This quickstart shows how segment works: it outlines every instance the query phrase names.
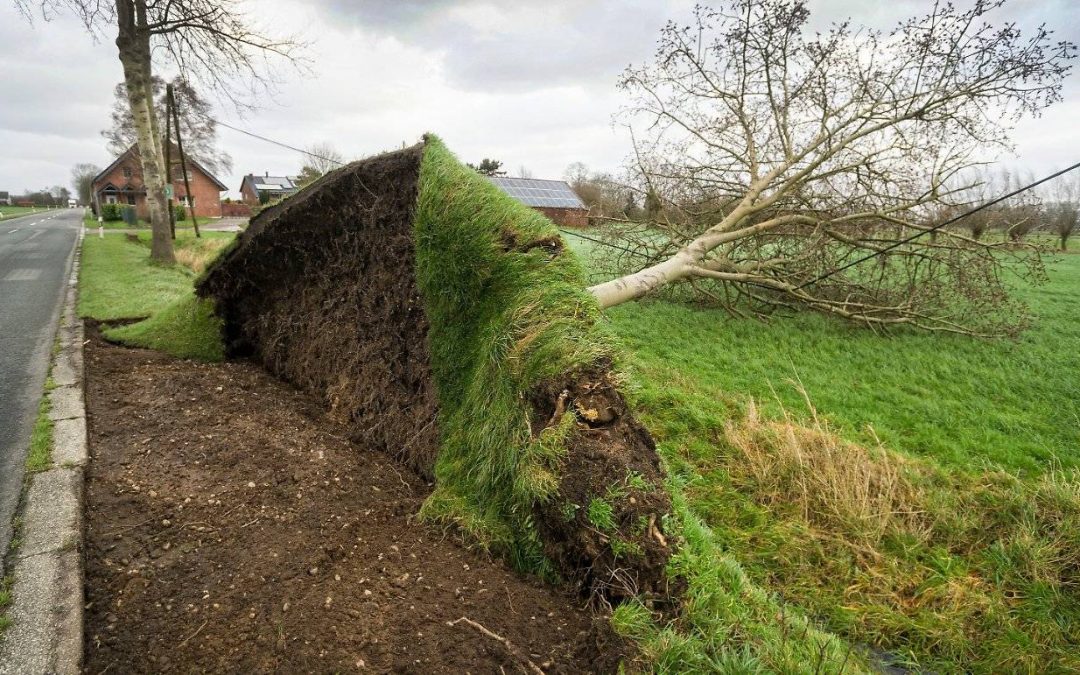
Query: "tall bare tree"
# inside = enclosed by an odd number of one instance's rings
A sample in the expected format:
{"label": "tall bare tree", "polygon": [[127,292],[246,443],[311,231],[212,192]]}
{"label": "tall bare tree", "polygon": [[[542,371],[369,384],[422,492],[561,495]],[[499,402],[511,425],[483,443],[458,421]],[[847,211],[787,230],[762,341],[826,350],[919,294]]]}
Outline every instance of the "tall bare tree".
{"label": "tall bare tree", "polygon": [[629,219],[636,218],[641,214],[630,190],[608,173],[591,171],[583,162],[574,162],[567,167],[564,173],[564,178],[578,196],[589,209],[590,218],[601,221],[614,218]]}
{"label": "tall bare tree", "polygon": [[72,185],[75,191],[80,204],[89,205],[92,199],[92,184],[93,178],[102,170],[97,165],[90,163],[78,163],[72,169]]}
{"label": "tall bare tree", "polygon": [[[1007,148],[1011,124],[1057,101],[1076,46],[1055,41],[1044,26],[1025,36],[1012,24],[991,22],[1001,3],[976,0],[968,10],[938,3],[924,16],[903,21],[889,34],[841,23],[823,33],[807,34],[808,11],[803,0],[728,0],[719,9],[699,8],[692,26],[669,24],[662,32],[654,62],[628,69],[619,84],[633,99],[626,114],[634,130],[639,190],[655,222],[612,227],[611,272],[620,276],[590,288],[604,308],[616,305],[680,282],[732,308],[746,302],[764,312],[786,307],[810,308],[876,326],[906,323],[934,330],[997,334],[1019,324],[1022,311],[1009,312],[1000,259],[985,245],[955,229],[887,250],[888,245],[927,227],[927,208],[958,202],[954,178],[990,147]],[[840,271],[848,262],[875,251],[883,256],[877,263]],[[1032,273],[1038,273],[1038,260],[1028,259]]]}
{"label": "tall bare tree", "polygon": [[115,43],[123,70],[125,89],[138,145],[152,228],[151,256],[160,262],[174,261],[165,193],[162,129],[153,105],[153,58],[156,54],[169,66],[175,67],[184,79],[196,82],[239,105],[244,100],[237,87],[245,87],[252,91],[269,84],[264,65],[267,58],[275,55],[291,61],[299,45],[295,40],[269,38],[258,32],[241,9],[240,0],[35,0],[13,0],[27,17],[32,17],[35,7],[46,17],[59,11],[69,11],[77,15],[92,34],[116,30]]}
{"label": "tall bare tree", "polygon": [[340,152],[329,142],[321,142],[307,147],[305,153],[305,163],[297,177],[297,182],[301,185],[307,185],[330,171],[339,167],[346,163],[344,155]]}
{"label": "tall bare tree", "polygon": [[1050,231],[1058,237],[1060,251],[1068,251],[1068,241],[1080,225],[1080,176],[1075,175],[1054,182],[1050,187],[1044,201],[1044,216]]}
{"label": "tall bare tree", "polygon": [[[211,172],[229,172],[232,167],[232,157],[218,145],[217,124],[212,115],[212,104],[199,93],[191,82],[177,77],[171,82],[177,107],[185,153]],[[111,126],[101,132],[107,143],[108,150],[117,156],[139,141],[128,99],[126,84],[122,81],[114,88],[114,103],[111,115]],[[153,74],[151,81],[155,119],[166,120],[166,81]]]}

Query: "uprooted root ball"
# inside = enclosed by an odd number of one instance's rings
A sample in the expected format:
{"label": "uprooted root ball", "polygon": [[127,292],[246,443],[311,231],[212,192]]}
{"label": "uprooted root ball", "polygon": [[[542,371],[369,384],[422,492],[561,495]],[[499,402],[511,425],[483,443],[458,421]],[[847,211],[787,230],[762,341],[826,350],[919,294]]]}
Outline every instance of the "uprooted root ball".
{"label": "uprooted root ball", "polygon": [[634,595],[667,596],[664,568],[672,550],[663,523],[671,508],[652,438],[628,409],[612,377],[613,349],[598,326],[599,308],[585,289],[584,274],[550,222],[459,163],[436,138],[428,137],[423,145],[349,164],[258,215],[236,244],[209,269],[199,285],[199,295],[215,298],[230,355],[254,355],[276,374],[319,396],[335,417],[347,424],[355,441],[396,456],[437,485],[423,514],[460,528],[481,545],[504,555],[520,569],[570,580],[614,602]]}

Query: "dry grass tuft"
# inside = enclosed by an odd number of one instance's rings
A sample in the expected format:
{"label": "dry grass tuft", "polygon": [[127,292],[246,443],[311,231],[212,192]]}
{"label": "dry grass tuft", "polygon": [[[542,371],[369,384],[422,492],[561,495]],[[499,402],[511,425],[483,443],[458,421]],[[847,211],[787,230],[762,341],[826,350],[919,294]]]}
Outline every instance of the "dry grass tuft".
{"label": "dry grass tuft", "polygon": [[845,441],[830,429],[807,399],[812,415],[812,424],[797,423],[785,409],[781,420],[765,420],[751,399],[744,417],[727,423],[725,430],[726,441],[743,456],[729,468],[734,478],[752,481],[759,503],[798,508],[806,522],[829,531],[843,532],[846,538],[856,537],[863,543],[873,545],[889,532],[903,531],[923,541],[929,536],[932,525],[923,508],[925,497],[923,490],[909,479],[904,459],[879,447],[869,448]]}
{"label": "dry grass tuft", "polygon": [[210,262],[215,258],[220,251],[230,243],[231,239],[219,237],[214,238],[205,237],[194,239],[175,249],[175,255],[176,261],[198,274],[202,273]]}

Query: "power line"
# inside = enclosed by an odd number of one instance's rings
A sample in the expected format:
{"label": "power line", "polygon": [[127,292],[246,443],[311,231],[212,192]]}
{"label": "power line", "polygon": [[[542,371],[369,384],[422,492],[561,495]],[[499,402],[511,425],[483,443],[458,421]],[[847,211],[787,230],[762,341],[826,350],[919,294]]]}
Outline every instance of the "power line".
{"label": "power line", "polygon": [[204,114],[203,117],[214,123],[237,132],[262,141],[297,152],[341,166],[345,166],[345,162],[324,156],[277,141],[229,124],[216,119]]}
{"label": "power line", "polygon": [[897,241],[861,258],[855,260],[801,284],[792,290],[797,291],[826,279],[858,264],[874,258],[925,235],[933,232],[989,207],[999,203],[1076,169],[1080,167],[1080,161],[1066,168],[1056,172],[1036,181],[944,221],[932,227],[920,231],[915,234]]}
{"label": "power line", "polygon": [[[801,284],[792,290],[797,291],[826,279],[861,263],[877,257],[914,240],[943,228],[960,220],[1072,171],[1080,167],[1080,162],[1063,169],[944,221],[930,228],[921,230],[913,235],[899,240],[861,258],[855,260]],[[262,141],[338,165],[343,166],[344,162],[319,155],[220,121],[207,115],[202,115],[207,119],[224,127]],[[578,237],[597,244],[633,253],[630,249],[564,229],[558,228],[560,232]]]}

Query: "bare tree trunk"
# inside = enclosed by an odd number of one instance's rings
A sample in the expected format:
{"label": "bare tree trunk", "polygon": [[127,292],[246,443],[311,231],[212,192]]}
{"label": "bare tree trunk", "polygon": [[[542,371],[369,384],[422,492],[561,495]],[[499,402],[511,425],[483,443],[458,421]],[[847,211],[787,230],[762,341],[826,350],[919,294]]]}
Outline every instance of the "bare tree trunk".
{"label": "bare tree trunk", "polygon": [[640,298],[652,291],[676,280],[689,276],[694,265],[694,255],[684,248],[677,255],[662,262],[631,274],[592,286],[588,289],[597,299],[602,310],[626,302]]}
{"label": "bare tree trunk", "polygon": [[116,0],[119,30],[116,42],[124,72],[126,86],[137,138],[152,232],[151,259],[172,264],[175,260],[172,247],[165,195],[164,172],[160,141],[156,136],[158,128],[151,95],[149,34],[145,29],[145,0]]}

